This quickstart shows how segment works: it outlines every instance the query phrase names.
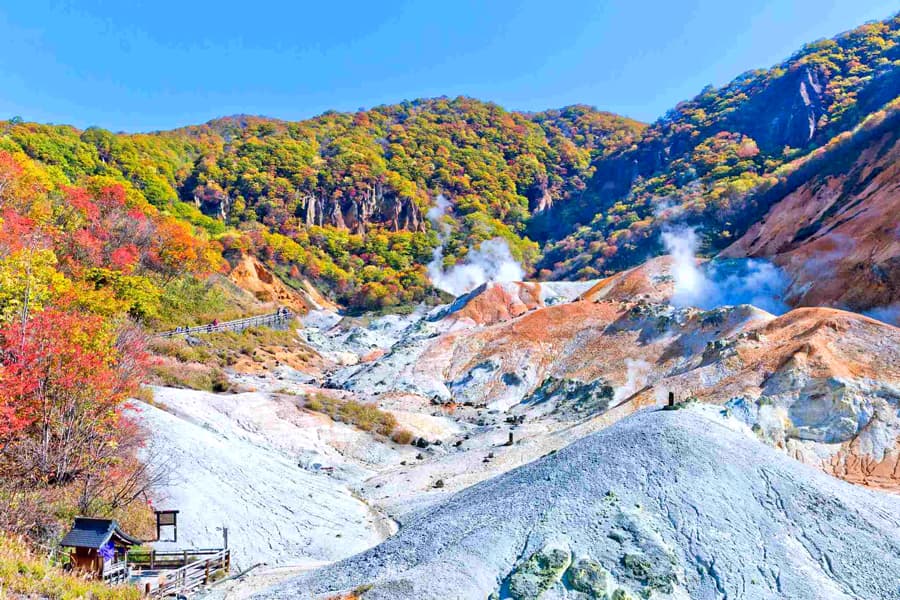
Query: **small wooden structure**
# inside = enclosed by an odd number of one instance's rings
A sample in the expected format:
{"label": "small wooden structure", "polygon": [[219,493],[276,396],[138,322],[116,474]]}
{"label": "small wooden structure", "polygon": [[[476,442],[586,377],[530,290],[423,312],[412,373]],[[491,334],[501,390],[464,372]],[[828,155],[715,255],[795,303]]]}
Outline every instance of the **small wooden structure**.
{"label": "small wooden structure", "polygon": [[73,567],[81,570],[93,577],[113,583],[120,583],[127,580],[128,574],[126,559],[129,547],[141,545],[141,541],[125,533],[115,520],[84,517],[77,517],[72,528],[61,541],[60,546],[75,549],[71,556]]}
{"label": "small wooden structure", "polygon": [[[177,542],[177,516],[179,512],[178,510],[155,510],[156,520],[156,541],[166,541]],[[172,538],[168,540],[163,540],[162,538],[161,531],[163,527],[172,527]]]}

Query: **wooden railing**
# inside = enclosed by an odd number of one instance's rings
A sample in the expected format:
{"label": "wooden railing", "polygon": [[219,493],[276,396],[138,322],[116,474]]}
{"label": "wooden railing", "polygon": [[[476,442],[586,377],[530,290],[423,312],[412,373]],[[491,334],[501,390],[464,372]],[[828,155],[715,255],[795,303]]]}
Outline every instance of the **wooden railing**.
{"label": "wooden railing", "polygon": [[273,313],[213,324],[180,328],[156,334],[159,337],[169,338],[175,336],[218,332],[225,331],[237,331],[239,332],[251,327],[284,325],[291,321],[295,316],[291,311],[283,310]]}
{"label": "wooden railing", "polygon": [[125,583],[128,579],[128,566],[127,561],[123,560],[116,562],[104,562],[102,573],[102,577],[105,583],[114,584]]}
{"label": "wooden railing", "polygon": [[[153,590],[148,583],[145,592],[149,598],[155,600],[171,596],[186,595],[210,583],[212,578],[220,573],[226,575],[230,570],[230,552],[227,548],[219,550],[203,550],[160,552],[151,553],[150,559],[156,565],[150,568],[165,568],[175,560],[191,561],[178,568],[161,572],[159,586]],[[131,565],[136,568],[142,563],[130,560]]]}
{"label": "wooden railing", "polygon": [[133,568],[138,570],[151,569],[170,569],[177,568],[218,555],[222,552],[223,548],[211,548],[209,549],[169,550],[132,550],[127,557],[128,564]]}

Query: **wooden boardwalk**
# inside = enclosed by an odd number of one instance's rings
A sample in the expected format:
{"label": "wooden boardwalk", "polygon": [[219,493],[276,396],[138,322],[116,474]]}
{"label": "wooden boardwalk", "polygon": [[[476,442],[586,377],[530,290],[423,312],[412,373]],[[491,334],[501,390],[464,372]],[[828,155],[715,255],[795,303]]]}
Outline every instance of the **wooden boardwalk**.
{"label": "wooden boardwalk", "polygon": [[209,549],[211,550],[153,551],[129,556],[129,564],[132,569],[132,575],[144,578],[148,575],[158,576],[158,585],[155,587],[149,583],[145,584],[144,593],[151,599],[160,599],[172,596],[188,596],[202,587],[209,585],[213,580],[226,576],[230,569],[231,556],[229,549]]}
{"label": "wooden boardwalk", "polygon": [[293,312],[284,309],[278,312],[219,323],[215,325],[211,324],[192,327],[188,327],[157,333],[157,337],[167,338],[225,331],[234,331],[239,332],[252,327],[266,326],[271,327],[285,327],[295,316]]}

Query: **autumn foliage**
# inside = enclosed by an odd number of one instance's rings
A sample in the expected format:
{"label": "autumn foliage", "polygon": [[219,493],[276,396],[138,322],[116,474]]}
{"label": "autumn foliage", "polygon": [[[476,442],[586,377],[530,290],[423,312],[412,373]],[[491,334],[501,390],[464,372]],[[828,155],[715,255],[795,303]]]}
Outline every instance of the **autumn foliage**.
{"label": "autumn foliage", "polygon": [[51,539],[58,533],[58,523],[75,513],[110,514],[123,517],[152,481],[151,464],[141,461],[145,435],[128,415],[127,400],[137,392],[148,362],[141,324],[152,326],[175,281],[200,279],[221,268],[220,246],[187,224],[156,209],[126,183],[106,177],[86,177],[75,184],[55,182],[51,173],[25,156],[0,150],[0,529]]}
{"label": "autumn foliage", "polygon": [[144,352],[133,336],[120,335],[101,317],[51,308],[43,311],[26,320],[24,324],[13,321],[0,331],[0,351],[2,355],[0,383],[3,393],[0,403],[0,458],[5,473],[28,479],[37,484],[60,484],[83,478],[88,472],[107,467],[123,423],[122,408],[128,396],[136,391],[143,373]]}
{"label": "autumn foliage", "polygon": [[145,472],[136,455],[143,441],[142,434],[124,413],[127,400],[137,390],[147,362],[141,334],[131,325],[116,326],[102,317],[69,310],[48,308],[28,317],[24,322],[12,321],[0,330],[0,391],[0,512],[6,516],[0,523],[6,529],[24,529],[27,533],[46,525],[53,515],[35,513],[23,522],[22,515],[11,514],[24,501],[49,494],[55,496],[62,492],[79,512],[113,510],[134,501]]}

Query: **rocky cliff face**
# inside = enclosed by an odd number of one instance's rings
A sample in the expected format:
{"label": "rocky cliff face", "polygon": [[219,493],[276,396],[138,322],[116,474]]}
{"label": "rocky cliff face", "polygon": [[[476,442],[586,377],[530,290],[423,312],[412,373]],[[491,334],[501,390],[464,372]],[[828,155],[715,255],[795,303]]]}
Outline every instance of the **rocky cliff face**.
{"label": "rocky cliff face", "polygon": [[255,258],[246,254],[233,257],[234,266],[229,275],[229,279],[240,288],[252,294],[261,302],[272,303],[273,307],[279,306],[288,307],[297,314],[303,315],[312,310],[337,310],[336,306],[324,297],[307,281],[302,281],[302,289],[295,289],[287,286],[265,266]]}
{"label": "rocky cliff face", "polygon": [[381,184],[376,184],[360,197],[339,200],[325,199],[312,195],[305,196],[301,201],[299,208],[306,225],[331,226],[349,230],[355,233],[365,233],[369,225],[378,225],[393,231],[424,231],[425,225],[422,213],[415,201],[398,195],[388,190]]}
{"label": "rocky cliff face", "polygon": [[201,210],[205,215],[224,220],[228,217],[232,202],[228,194],[219,187],[214,185],[203,185],[196,187],[191,195],[195,206]]}
{"label": "rocky cliff face", "polygon": [[[297,210],[305,225],[328,226],[349,230],[354,233],[364,234],[370,226],[375,225],[394,231],[424,231],[425,223],[421,210],[415,201],[398,195],[381,184],[370,186],[366,193],[357,197],[337,200],[309,194],[302,198]],[[194,203],[205,215],[225,220],[228,216],[233,203],[228,194],[216,185],[205,185],[196,187],[192,194]]]}
{"label": "rocky cliff face", "polygon": [[724,119],[723,129],[743,132],[753,138],[763,152],[778,152],[786,146],[793,148],[805,148],[814,140],[820,128],[819,121],[826,112],[826,100],[824,93],[830,78],[824,69],[805,64],[790,70],[736,111]]}

